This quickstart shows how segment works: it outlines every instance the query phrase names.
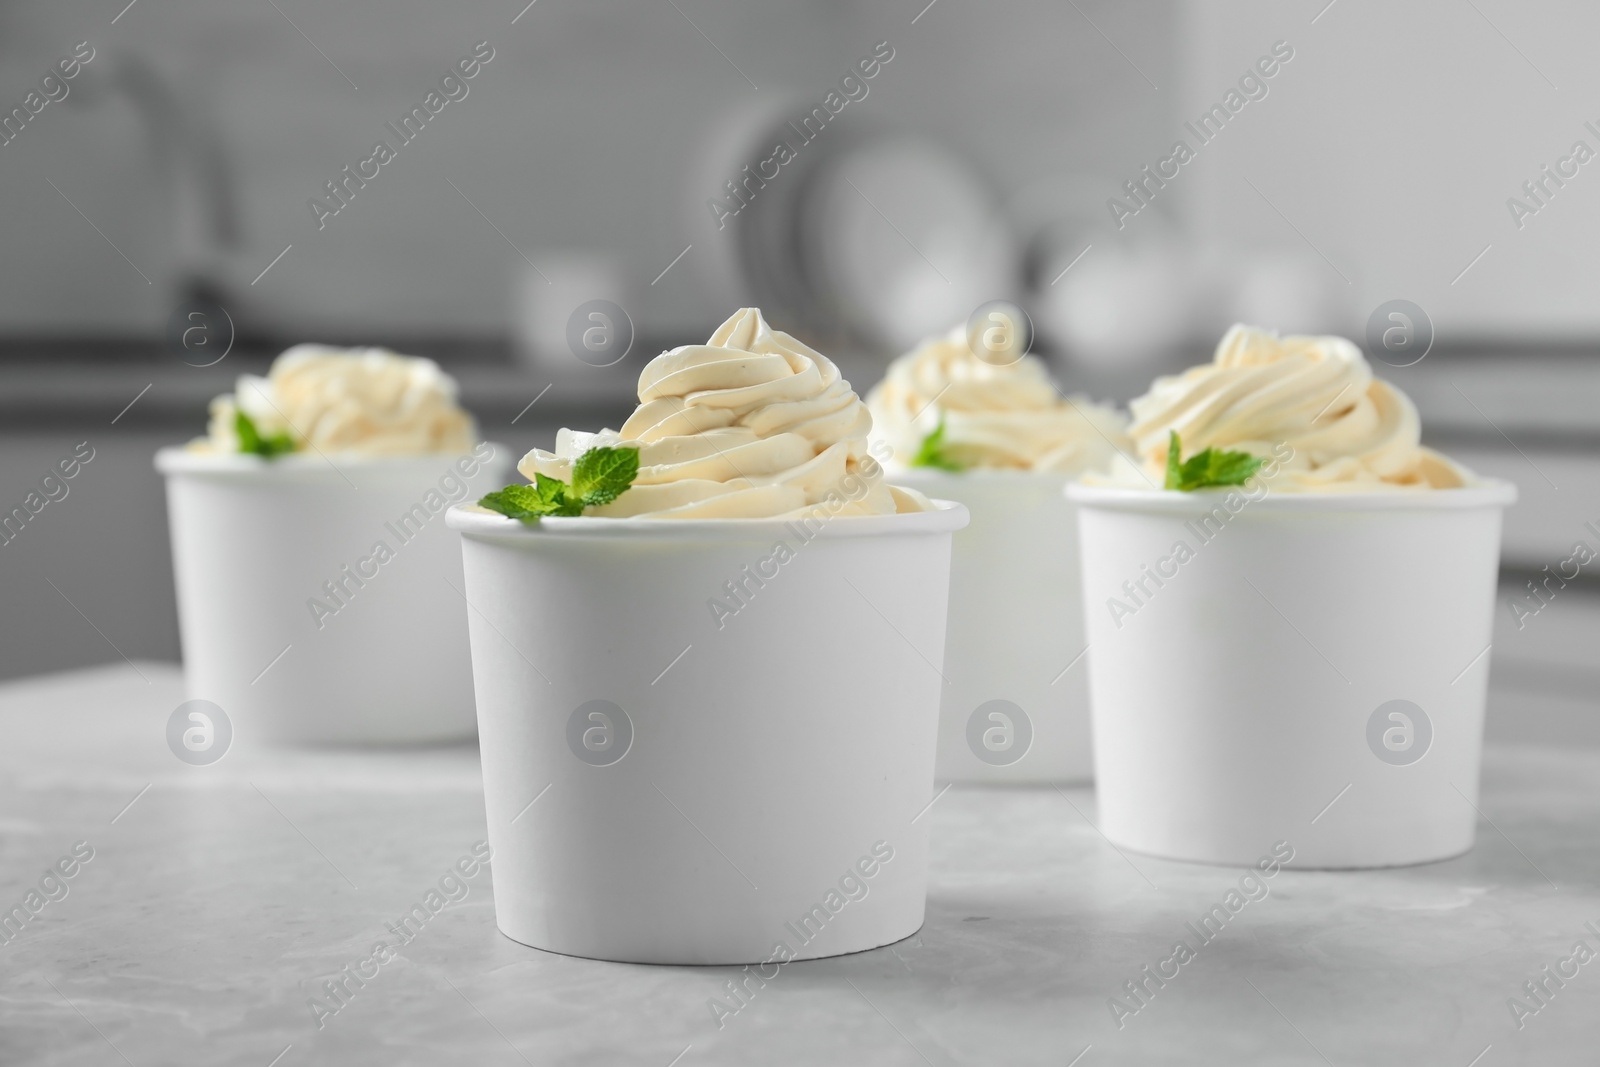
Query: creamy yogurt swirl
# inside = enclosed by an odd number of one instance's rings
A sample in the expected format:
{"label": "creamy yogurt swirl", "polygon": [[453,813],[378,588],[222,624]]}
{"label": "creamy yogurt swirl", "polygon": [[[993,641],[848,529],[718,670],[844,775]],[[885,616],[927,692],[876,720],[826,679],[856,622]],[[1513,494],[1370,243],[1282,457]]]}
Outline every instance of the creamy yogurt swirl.
{"label": "creamy yogurt swirl", "polygon": [[881,467],[866,449],[872,419],[865,406],[831,361],[784,332],[771,329],[757,309],[743,308],[721,325],[706,344],[683,346],[660,354],[642,369],[638,387],[640,405],[619,430],[590,434],[561,430],[554,453],[536,449],[525,456],[518,468],[530,480],[538,473],[570,482],[572,462],[591,447],[621,445],[640,449],[640,470],[631,488],[610,504],[589,508],[585,514],[616,517],[689,518],[781,518],[824,503],[832,514],[884,514],[932,509],[921,494],[883,483]]}
{"label": "creamy yogurt swirl", "polygon": [[477,437],[474,421],[457,403],[457,383],[430,359],[400,355],[381,348],[347,349],[304,343],[277,356],[266,377],[242,375],[234,392],[212,400],[207,438],[195,443],[201,449],[237,453],[235,413],[243,410],[264,436],[287,431],[297,450],[395,455],[470,452]]}
{"label": "creamy yogurt swirl", "polygon": [[1288,445],[1294,452],[1268,480],[1274,489],[1304,492],[1447,488],[1468,485],[1473,476],[1448,458],[1420,445],[1420,422],[1415,406],[1403,392],[1375,377],[1359,347],[1344,338],[1328,336],[1280,336],[1258,328],[1235,324],[1219,342],[1213,361],[1175,376],[1158,378],[1146,395],[1131,402],[1131,432],[1152,483],[1160,485],[1166,461],[1169,430],[1178,432],[1185,458],[1208,447],[1245,451],[1267,459]]}
{"label": "creamy yogurt swirl", "polygon": [[972,352],[965,330],[959,326],[945,336],[930,338],[891,364],[884,380],[869,393],[867,404],[872,413],[875,433],[893,448],[896,460],[909,464],[926,437],[944,420],[943,453],[965,468],[1012,469],[1078,474],[1107,469],[1119,451],[1129,450],[1124,418],[1111,407],[1096,404],[1083,397],[1065,398],[1056,390],[1042,361],[1029,355],[1002,366],[981,359]]}

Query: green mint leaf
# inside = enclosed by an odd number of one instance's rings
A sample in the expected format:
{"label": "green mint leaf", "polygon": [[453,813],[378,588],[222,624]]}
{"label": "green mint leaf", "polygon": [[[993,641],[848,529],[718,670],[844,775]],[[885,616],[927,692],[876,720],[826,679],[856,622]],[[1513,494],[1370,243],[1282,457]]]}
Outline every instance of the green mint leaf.
{"label": "green mint leaf", "polygon": [[239,441],[239,451],[244,454],[255,454],[269,459],[279,455],[295,451],[294,441],[285,430],[263,437],[252,419],[241,410],[236,410],[235,419],[235,431]]}
{"label": "green mint leaf", "polygon": [[639,470],[639,449],[630,447],[597,447],[587,451],[574,463],[571,495],[579,505],[579,513],[583,507],[604,505],[612,502],[630,487]]}
{"label": "green mint leaf", "polygon": [[1170,432],[1165,488],[1189,491],[1205,488],[1242,485],[1265,464],[1266,460],[1241,451],[1222,451],[1209,447],[1185,461],[1181,461],[1181,443],[1177,432]]}
{"label": "green mint leaf", "polygon": [[941,410],[938,423],[935,429],[924,438],[917,453],[910,462],[910,466],[932,468],[952,472],[962,472],[965,468],[945,451],[945,439],[946,423],[944,414]]}
{"label": "green mint leaf", "polygon": [[573,466],[574,486],[535,471],[533,485],[511,485],[483,496],[478,502],[480,506],[531,525],[546,515],[569,517],[581,516],[586,507],[608,504],[630,488],[639,466],[638,448],[596,448],[585,452]]}
{"label": "green mint leaf", "polygon": [[575,497],[567,483],[535,472],[535,488],[541,499],[549,508],[548,514],[566,517],[580,516],[584,508],[583,502]]}
{"label": "green mint leaf", "polygon": [[1177,490],[1181,488],[1182,478],[1182,470],[1180,458],[1181,450],[1181,442],[1177,432],[1169,429],[1169,448],[1167,458],[1164,488],[1168,490]]}
{"label": "green mint leaf", "polygon": [[[513,484],[485,495],[478,501],[478,505],[503,515],[531,524],[536,523],[543,515],[555,513],[561,502],[548,500],[535,486]],[[566,489],[564,483],[547,478],[562,490]]]}
{"label": "green mint leaf", "polygon": [[534,489],[542,507],[546,508],[546,513],[555,514],[566,502],[567,484],[536,471]]}
{"label": "green mint leaf", "polygon": [[1236,451],[1219,452],[1214,449],[1207,449],[1190,462],[1203,460],[1204,464],[1200,471],[1192,473],[1190,478],[1211,486],[1227,486],[1242,485],[1264,465],[1264,460],[1248,453]]}

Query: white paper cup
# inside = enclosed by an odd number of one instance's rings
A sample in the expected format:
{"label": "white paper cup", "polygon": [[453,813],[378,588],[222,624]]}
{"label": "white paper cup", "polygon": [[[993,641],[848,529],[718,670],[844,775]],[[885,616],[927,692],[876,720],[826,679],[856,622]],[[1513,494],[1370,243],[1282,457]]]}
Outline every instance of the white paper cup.
{"label": "white paper cup", "polygon": [[1065,474],[977,470],[961,473],[916,469],[893,472],[893,479],[935,497],[963,502],[973,515],[969,527],[955,534],[945,672],[950,680],[942,699],[936,778],[956,782],[1081,782],[1091,778],[1090,719],[1085,665],[1078,659],[1085,648],[1075,507],[1061,492],[1069,479]]}
{"label": "white paper cup", "polygon": [[1296,866],[1338,868],[1413,864],[1455,856],[1473,845],[1491,626],[1502,511],[1517,495],[1509,483],[1489,482],[1478,487],[1424,492],[1268,495],[1252,503],[1229,491],[1163,492],[1072,485],[1066,493],[1079,504],[1100,829],[1117,845],[1143,853],[1217,864],[1251,864],[1277,840],[1294,846]]}
{"label": "white paper cup", "polygon": [[[793,524],[773,520],[545,519],[535,528],[467,507],[449,511],[449,525],[462,533],[497,922],[507,937],[541,949],[607,960],[681,964],[762,963],[783,943],[795,959],[861,951],[908,937],[923,923],[932,782],[952,532],[967,523],[966,508],[944,502],[932,513],[827,519],[807,540]],[[727,590],[742,581],[742,604]]]}
{"label": "white paper cup", "polygon": [[155,460],[165,478],[188,696],[218,704],[230,718],[237,742],[261,741],[280,744],[429,742],[471,737],[475,724],[459,550],[442,517],[447,505],[505,485],[514,459],[502,445],[486,460],[448,455],[368,457],[295,454],[274,459],[163,448]]}

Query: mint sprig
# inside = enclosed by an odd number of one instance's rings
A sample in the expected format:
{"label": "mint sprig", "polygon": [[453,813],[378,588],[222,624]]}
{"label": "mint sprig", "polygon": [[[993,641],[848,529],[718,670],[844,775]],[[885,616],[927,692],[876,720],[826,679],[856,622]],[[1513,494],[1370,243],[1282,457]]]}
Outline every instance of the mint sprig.
{"label": "mint sprig", "polygon": [[910,462],[910,466],[938,469],[951,472],[962,472],[965,467],[946,451],[945,441],[946,423],[944,414],[941,410],[936,428],[923,439],[917,452]]}
{"label": "mint sprig", "polygon": [[630,487],[639,470],[639,449],[601,447],[588,450],[574,463],[571,493],[581,500],[583,506],[596,506],[610,503]]}
{"label": "mint sprig", "polygon": [[572,517],[581,515],[586,507],[609,504],[630,488],[639,471],[639,449],[630,447],[598,447],[586,451],[573,465],[571,484],[536,472],[534,485],[510,485],[485,495],[477,502],[480,506],[531,525],[535,524],[544,516]]}
{"label": "mint sprig", "polygon": [[1169,431],[1169,445],[1164,488],[1170,490],[1191,491],[1204,488],[1242,485],[1257,472],[1267,461],[1243,451],[1220,451],[1209,446],[1186,461],[1181,461],[1181,442],[1177,431]]}
{"label": "mint sprig", "polygon": [[236,410],[234,422],[235,431],[239,442],[239,451],[243,454],[254,454],[270,459],[296,450],[296,446],[287,431],[280,430],[270,435],[263,436],[251,418],[241,410]]}

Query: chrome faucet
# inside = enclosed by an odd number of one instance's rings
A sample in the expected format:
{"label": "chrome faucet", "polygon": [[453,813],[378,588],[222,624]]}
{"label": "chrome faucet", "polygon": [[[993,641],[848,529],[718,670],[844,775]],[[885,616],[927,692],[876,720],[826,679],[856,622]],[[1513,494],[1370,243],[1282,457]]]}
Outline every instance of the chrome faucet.
{"label": "chrome faucet", "polygon": [[232,257],[240,247],[241,232],[233,169],[219,130],[204,110],[185,97],[158,68],[136,53],[122,53],[85,69],[76,87],[84,103],[101,102],[117,92],[126,96],[141,116],[169,193],[173,220],[174,261],[173,298],[176,307],[201,299],[221,306],[238,316],[239,296],[230,282]]}

